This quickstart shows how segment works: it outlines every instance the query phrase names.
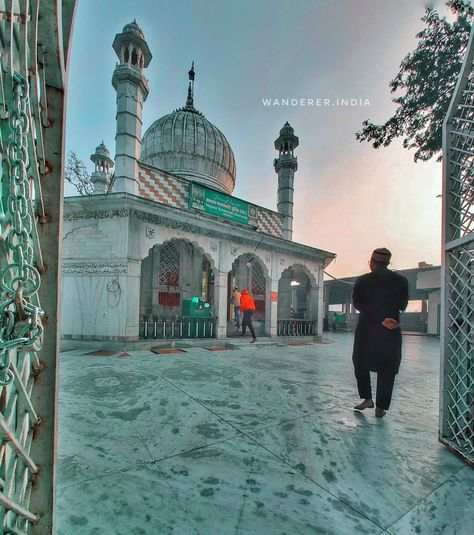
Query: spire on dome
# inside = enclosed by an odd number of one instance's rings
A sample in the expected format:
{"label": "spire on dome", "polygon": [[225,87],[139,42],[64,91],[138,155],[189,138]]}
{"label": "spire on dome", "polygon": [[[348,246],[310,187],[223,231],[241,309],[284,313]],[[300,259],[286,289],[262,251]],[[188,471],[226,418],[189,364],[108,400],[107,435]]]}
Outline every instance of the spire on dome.
{"label": "spire on dome", "polygon": [[191,71],[188,71],[189,80],[194,81],[195,77],[194,65],[194,61],[192,62],[192,66],[190,70]]}
{"label": "spire on dome", "polygon": [[193,60],[191,69],[188,72],[189,82],[188,89],[188,93],[185,107],[189,109],[194,109],[194,83],[195,75],[194,66],[194,62]]}

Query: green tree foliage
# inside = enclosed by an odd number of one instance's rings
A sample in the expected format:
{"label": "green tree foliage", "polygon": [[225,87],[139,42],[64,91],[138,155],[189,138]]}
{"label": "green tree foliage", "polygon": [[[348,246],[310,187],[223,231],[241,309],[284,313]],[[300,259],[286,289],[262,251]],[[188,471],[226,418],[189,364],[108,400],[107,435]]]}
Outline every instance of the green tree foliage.
{"label": "green tree foliage", "polygon": [[391,100],[397,105],[396,113],[383,124],[374,124],[369,119],[363,122],[361,130],[356,133],[356,140],[372,142],[374,148],[389,145],[395,138],[403,137],[403,147],[409,149],[416,149],[413,160],[427,161],[435,154],[441,161],[442,139],[442,126],[456,83],[466,51],[474,12],[470,0],[450,0],[445,2],[455,18],[451,21],[440,15],[436,9],[428,8],[421,20],[425,23],[425,28],[416,35],[418,42],[416,49],[408,54],[401,63],[399,72],[389,84],[391,93],[405,92]]}

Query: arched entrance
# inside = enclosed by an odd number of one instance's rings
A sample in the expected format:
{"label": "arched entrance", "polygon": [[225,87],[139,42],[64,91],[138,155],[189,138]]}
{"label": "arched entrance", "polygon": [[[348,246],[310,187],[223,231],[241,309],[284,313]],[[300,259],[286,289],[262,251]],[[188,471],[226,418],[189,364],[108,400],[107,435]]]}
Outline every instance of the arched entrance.
{"label": "arched entrance", "polygon": [[[161,244],[157,244],[151,248],[148,255],[142,262],[140,284],[140,337],[145,338],[168,338],[213,336],[214,308],[214,280],[212,260],[201,249],[190,242],[180,239],[174,239]],[[194,321],[182,321],[191,317]]]}
{"label": "arched entrance", "polygon": [[305,266],[298,264],[294,264],[283,271],[278,284],[277,327],[277,334],[286,336],[299,335],[315,335],[317,331],[318,307],[318,288],[314,277]]}
{"label": "arched entrance", "polygon": [[253,322],[257,335],[265,334],[265,319],[268,314],[267,311],[270,279],[269,279],[266,266],[260,258],[252,254],[242,254],[232,263],[232,268],[228,276],[228,335],[236,334],[236,330],[234,320],[234,312],[231,300],[232,289],[237,286],[240,290],[246,289],[252,296],[254,300],[256,308],[253,318]]}

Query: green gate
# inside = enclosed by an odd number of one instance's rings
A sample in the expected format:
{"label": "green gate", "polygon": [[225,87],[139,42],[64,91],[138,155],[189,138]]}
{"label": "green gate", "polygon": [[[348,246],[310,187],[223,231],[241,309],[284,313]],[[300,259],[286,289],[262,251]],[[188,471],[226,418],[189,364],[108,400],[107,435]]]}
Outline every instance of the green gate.
{"label": "green gate", "polygon": [[441,383],[440,394],[440,440],[459,454],[468,462],[474,465],[474,162],[474,30],[473,26],[466,55],[444,124],[443,135],[443,235],[444,246],[442,272]]}
{"label": "green gate", "polygon": [[63,135],[66,85],[66,69],[75,0],[0,0],[0,237],[0,525],[1,533],[46,535],[54,532],[54,509],[57,359],[58,350],[59,241],[62,212]]}

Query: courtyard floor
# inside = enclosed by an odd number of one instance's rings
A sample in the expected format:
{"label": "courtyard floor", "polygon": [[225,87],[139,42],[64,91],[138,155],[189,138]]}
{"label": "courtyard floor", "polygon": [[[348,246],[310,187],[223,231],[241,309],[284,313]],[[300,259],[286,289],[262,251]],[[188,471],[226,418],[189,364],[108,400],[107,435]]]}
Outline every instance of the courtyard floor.
{"label": "courtyard floor", "polygon": [[83,355],[95,348],[62,352],[60,363],[57,522],[57,535],[131,535],[324,534],[337,535],[384,534],[469,535],[474,524],[474,471],[437,441],[438,409],[439,340],[405,335],[403,363],[395,385],[392,407],[384,418],[374,418],[374,410],[353,411],[357,396],[351,361],[352,334],[344,333],[326,334],[331,343],[292,346],[270,341],[249,345],[246,338],[235,350],[211,351],[198,346],[182,353],[157,355],[148,351],[131,351],[125,356]]}

